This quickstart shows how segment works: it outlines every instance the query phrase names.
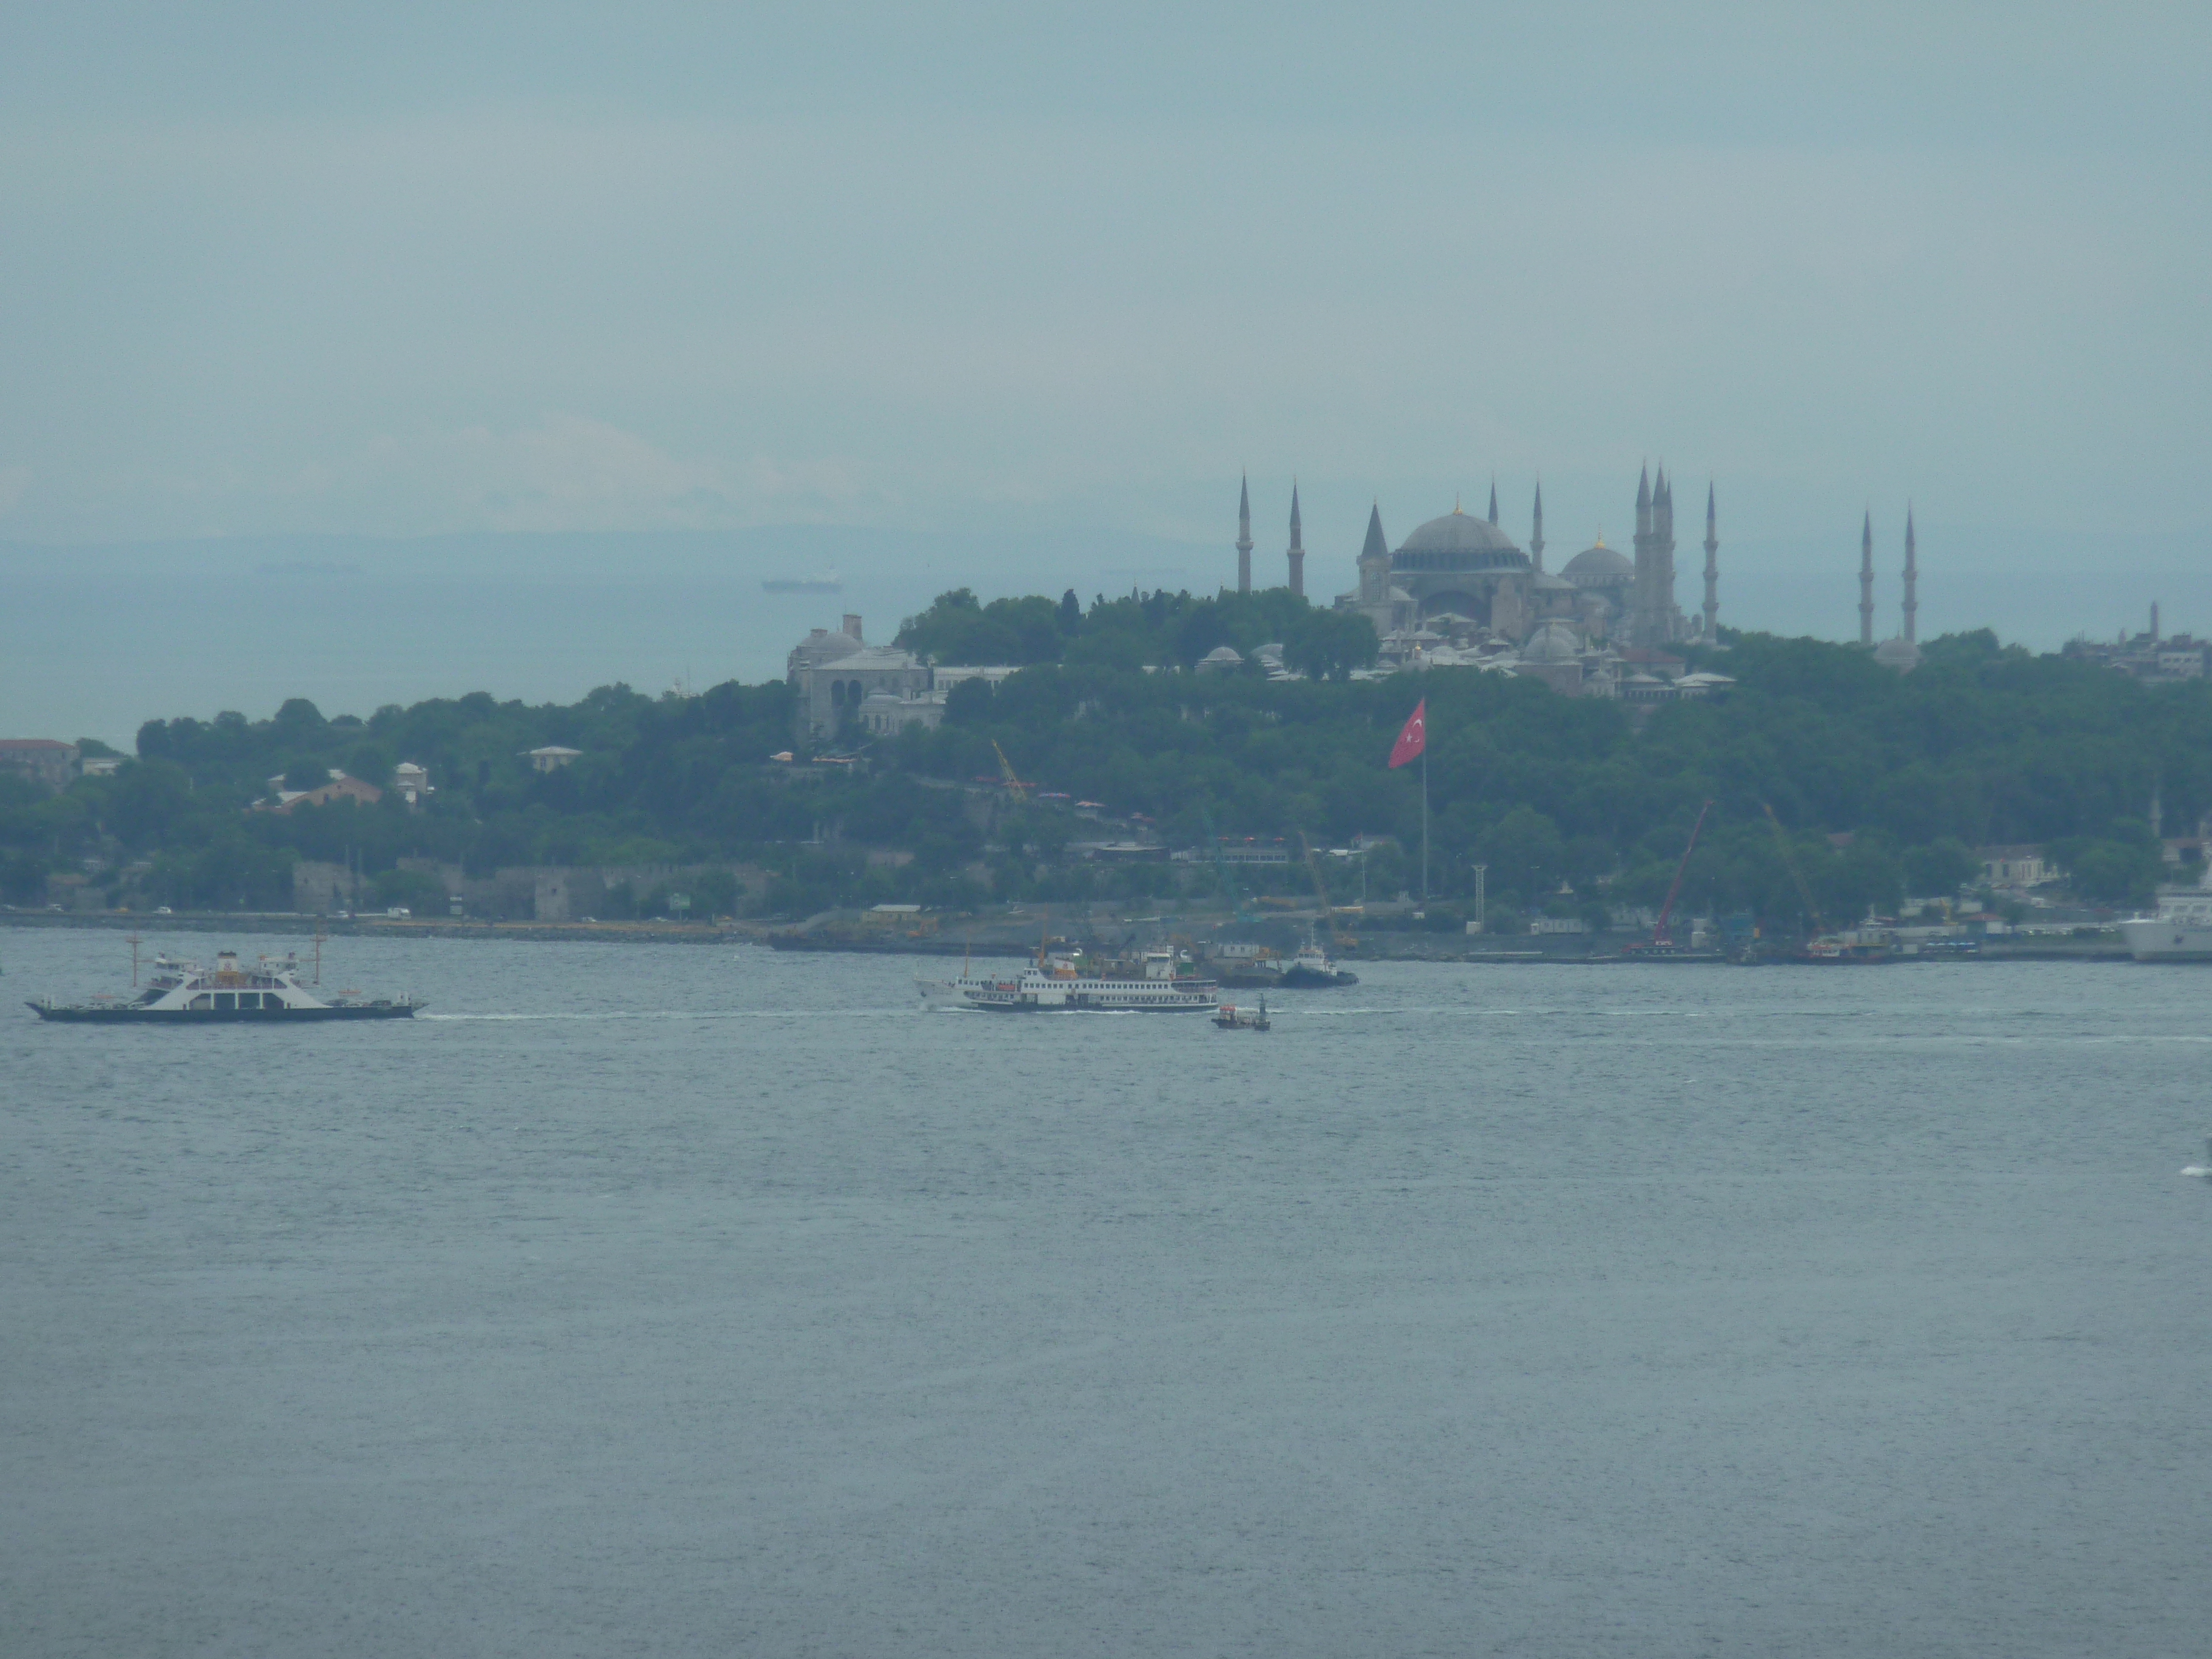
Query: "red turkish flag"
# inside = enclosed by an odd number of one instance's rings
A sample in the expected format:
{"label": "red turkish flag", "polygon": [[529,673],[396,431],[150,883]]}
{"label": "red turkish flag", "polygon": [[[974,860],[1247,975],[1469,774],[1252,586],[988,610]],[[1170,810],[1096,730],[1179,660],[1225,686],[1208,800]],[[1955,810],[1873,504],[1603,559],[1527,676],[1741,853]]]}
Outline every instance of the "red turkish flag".
{"label": "red turkish flag", "polygon": [[1389,758],[1389,766],[1393,769],[1407,764],[1423,756],[1425,750],[1425,697],[1418,705],[1399,735]]}

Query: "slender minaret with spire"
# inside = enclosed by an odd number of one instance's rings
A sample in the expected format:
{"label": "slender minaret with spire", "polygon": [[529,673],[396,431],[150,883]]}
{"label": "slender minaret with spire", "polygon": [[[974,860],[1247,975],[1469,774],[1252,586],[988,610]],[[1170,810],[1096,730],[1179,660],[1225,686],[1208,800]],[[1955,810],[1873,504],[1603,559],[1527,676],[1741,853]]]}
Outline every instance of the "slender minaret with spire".
{"label": "slender minaret with spire", "polygon": [[1251,555],[1254,546],[1250,532],[1250,512],[1249,496],[1249,474],[1240,488],[1239,534],[1236,545],[1238,555],[1238,572],[1237,592],[1249,592],[1251,589]]}
{"label": "slender minaret with spire", "polygon": [[1679,631],[1679,612],[1675,606],[1674,542],[1671,482],[1665,475],[1662,463],[1656,471],[1653,503],[1656,582],[1652,599],[1652,621],[1649,641],[1655,645],[1674,638]]}
{"label": "slender minaret with spire", "polygon": [[1295,596],[1303,598],[1304,594],[1304,567],[1305,554],[1302,542],[1302,529],[1298,489],[1294,480],[1290,522],[1290,544],[1287,554],[1289,590]]}
{"label": "slender minaret with spire", "polygon": [[[1391,555],[1379,516],[1379,502],[1370,507],[1370,517],[1358,562],[1360,604],[1364,606],[1381,606],[1389,604],[1389,575]],[[1388,632],[1387,628],[1378,628],[1378,632]]]}
{"label": "slender minaret with spire", "polygon": [[1651,595],[1656,587],[1653,495],[1648,466],[1641,471],[1636,501],[1633,564],[1634,573],[1629,619],[1630,642],[1639,646],[1651,643],[1645,635],[1651,608]]}
{"label": "slender minaret with spire", "polygon": [[1543,552],[1545,544],[1543,529],[1543,507],[1540,479],[1535,486],[1531,534],[1528,548],[1534,570],[1540,574],[1544,572]]}
{"label": "slender minaret with spire", "polygon": [[1874,644],[1873,621],[1875,607],[1873,595],[1874,578],[1870,513],[1869,508],[1863,523],[1862,566],[1860,575],[1861,645],[1870,649]]}
{"label": "slender minaret with spire", "polygon": [[1499,524],[1499,513],[1495,480],[1493,479],[1491,486],[1488,514],[1488,520],[1494,526]]}
{"label": "slender minaret with spire", "polygon": [[1717,592],[1718,574],[1717,556],[1718,544],[1714,489],[1709,479],[1705,534],[1703,544],[1705,554],[1704,574],[1705,596],[1703,607],[1704,636],[1709,643],[1717,639]]}
{"label": "slender minaret with spire", "polygon": [[1907,643],[1917,643],[1917,543],[1912,508],[1908,503],[1908,515],[1905,535],[1905,560],[1903,579],[1903,636]]}

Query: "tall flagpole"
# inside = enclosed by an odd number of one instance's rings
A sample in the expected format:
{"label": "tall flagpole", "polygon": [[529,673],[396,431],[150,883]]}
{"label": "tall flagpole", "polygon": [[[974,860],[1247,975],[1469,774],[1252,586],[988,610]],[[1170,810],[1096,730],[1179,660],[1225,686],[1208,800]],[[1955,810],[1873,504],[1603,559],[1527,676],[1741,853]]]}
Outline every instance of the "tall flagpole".
{"label": "tall flagpole", "polygon": [[1422,901],[1425,908],[1429,898],[1429,799],[1425,728],[1424,727],[1422,757],[1423,847],[1421,885]]}

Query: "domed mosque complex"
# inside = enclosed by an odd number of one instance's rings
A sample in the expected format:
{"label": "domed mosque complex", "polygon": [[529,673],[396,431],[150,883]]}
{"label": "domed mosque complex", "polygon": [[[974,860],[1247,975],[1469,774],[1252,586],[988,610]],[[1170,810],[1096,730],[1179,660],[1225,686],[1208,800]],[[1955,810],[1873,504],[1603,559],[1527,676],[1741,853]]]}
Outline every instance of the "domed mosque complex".
{"label": "domed mosque complex", "polygon": [[[1381,641],[1382,670],[1467,665],[1541,680],[1561,693],[1656,702],[1718,693],[1730,683],[1725,676],[1689,673],[1671,645],[1715,639],[1717,613],[1717,516],[1711,488],[1706,502],[1705,597],[1701,615],[1686,617],[1675,601],[1673,485],[1662,467],[1655,481],[1648,470],[1638,480],[1632,559],[1599,541],[1570,559],[1557,574],[1545,568],[1541,486],[1534,493],[1530,539],[1525,550],[1500,526],[1494,486],[1486,517],[1460,509],[1420,524],[1392,551],[1376,506],[1371,509],[1354,590],[1336,597],[1336,609],[1366,615]],[[1240,537],[1240,556],[1249,545],[1249,527]]]}
{"label": "domed mosque complex", "polygon": [[[1677,603],[1673,487],[1663,467],[1638,477],[1632,557],[1597,539],[1553,574],[1546,568],[1542,489],[1536,488],[1526,550],[1502,529],[1494,485],[1485,517],[1460,508],[1419,525],[1392,550],[1376,504],[1371,509],[1358,563],[1358,586],[1334,598],[1334,610],[1368,617],[1381,643],[1377,667],[1354,672],[1360,678],[1433,667],[1465,666],[1538,680],[1563,695],[1614,698],[1635,705],[1723,696],[1735,681],[1714,672],[1692,672],[1676,646],[1718,644],[1718,543],[1715,490],[1709,485],[1705,501],[1702,608],[1687,617]],[[859,615],[846,614],[838,630],[817,628],[788,654],[787,677],[795,691],[794,738],[815,742],[854,728],[876,738],[940,724],[951,688],[968,678],[994,684],[1019,672],[1016,665],[944,665],[898,647],[866,645]],[[1887,668],[1910,673],[1922,660],[1917,641],[1917,533],[1909,505],[1905,523],[1901,633],[1876,645],[1873,526],[1869,508],[1862,530],[1860,644]],[[1198,672],[1263,672],[1273,678],[1291,678],[1279,644],[1258,646],[1254,665],[1224,645],[1194,665]],[[1302,599],[1305,591],[1302,515],[1296,486],[1291,492],[1285,587]],[[1240,493],[1237,592],[1254,589],[1249,484]],[[2158,645],[2155,606],[2149,648]]]}

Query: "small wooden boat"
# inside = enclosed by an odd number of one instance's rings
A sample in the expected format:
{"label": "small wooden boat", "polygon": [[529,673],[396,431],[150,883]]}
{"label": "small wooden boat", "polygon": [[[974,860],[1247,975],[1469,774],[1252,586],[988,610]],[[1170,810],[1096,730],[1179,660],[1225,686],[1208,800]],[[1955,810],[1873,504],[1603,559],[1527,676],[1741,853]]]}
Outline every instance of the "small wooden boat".
{"label": "small wooden boat", "polygon": [[1217,1028],[1225,1030],[1244,1030],[1266,1031],[1272,1029],[1264,997],[1256,1009],[1241,1009],[1232,1003],[1221,1004],[1213,1016],[1212,1022]]}

